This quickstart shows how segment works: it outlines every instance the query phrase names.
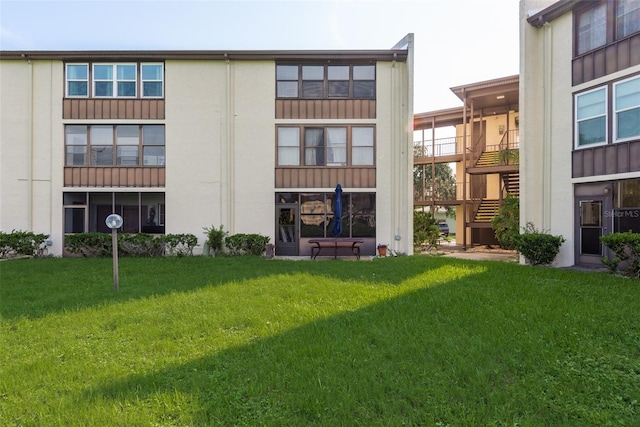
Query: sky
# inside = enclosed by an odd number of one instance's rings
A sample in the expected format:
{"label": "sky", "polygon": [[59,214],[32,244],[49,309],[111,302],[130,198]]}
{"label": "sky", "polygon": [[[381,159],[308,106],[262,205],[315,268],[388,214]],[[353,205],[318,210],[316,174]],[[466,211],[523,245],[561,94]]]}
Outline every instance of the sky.
{"label": "sky", "polygon": [[413,33],[415,38],[414,114],[459,106],[462,102],[450,91],[451,87],[518,74],[519,57],[518,0],[286,0],[209,0],[189,1],[149,0],[40,0],[0,0],[0,50],[342,50],[390,49],[408,33]]}

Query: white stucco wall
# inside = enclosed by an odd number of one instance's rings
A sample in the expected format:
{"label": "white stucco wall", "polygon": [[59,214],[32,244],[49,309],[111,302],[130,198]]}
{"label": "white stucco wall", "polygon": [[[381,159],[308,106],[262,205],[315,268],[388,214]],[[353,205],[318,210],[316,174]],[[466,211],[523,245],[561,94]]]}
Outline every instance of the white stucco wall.
{"label": "white stucco wall", "polygon": [[571,178],[572,129],[573,125],[571,74],[572,44],[572,14],[567,13],[538,29],[529,24],[526,20],[528,11],[537,10],[554,2],[530,1],[521,1],[520,82],[520,156],[521,190],[520,199],[521,225],[531,222],[540,229],[566,238],[553,265],[560,266],[569,266],[574,264],[573,188]]}

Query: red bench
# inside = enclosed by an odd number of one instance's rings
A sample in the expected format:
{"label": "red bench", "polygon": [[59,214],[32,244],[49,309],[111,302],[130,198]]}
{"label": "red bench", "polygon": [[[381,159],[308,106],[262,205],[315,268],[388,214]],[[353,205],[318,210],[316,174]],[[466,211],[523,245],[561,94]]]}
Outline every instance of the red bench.
{"label": "red bench", "polygon": [[334,259],[337,259],[337,252],[338,248],[350,248],[352,252],[358,260],[360,257],[360,250],[361,244],[365,242],[361,239],[343,238],[321,238],[317,239],[308,240],[311,247],[311,259],[316,259],[322,249],[334,249]]}

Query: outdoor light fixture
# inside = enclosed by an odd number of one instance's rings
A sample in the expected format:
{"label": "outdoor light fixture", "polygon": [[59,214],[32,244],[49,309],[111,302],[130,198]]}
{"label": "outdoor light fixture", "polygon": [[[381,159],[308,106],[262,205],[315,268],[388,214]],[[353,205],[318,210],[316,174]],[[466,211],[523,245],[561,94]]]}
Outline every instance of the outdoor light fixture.
{"label": "outdoor light fixture", "polygon": [[117,233],[117,229],[123,226],[123,219],[120,215],[116,214],[111,214],[106,218],[105,222],[107,226],[112,230],[112,237],[113,259],[113,268],[114,288],[116,291],[119,289],[118,278],[118,256]]}

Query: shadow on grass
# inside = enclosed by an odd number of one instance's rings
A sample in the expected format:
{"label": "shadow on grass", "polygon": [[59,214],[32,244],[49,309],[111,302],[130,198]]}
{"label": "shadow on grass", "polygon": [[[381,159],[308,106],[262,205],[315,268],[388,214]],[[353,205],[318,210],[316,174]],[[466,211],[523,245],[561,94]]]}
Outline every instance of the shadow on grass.
{"label": "shadow on grass", "polygon": [[462,261],[425,257],[406,257],[378,259],[372,261],[328,260],[316,261],[266,260],[260,257],[219,257],[215,258],[197,257],[173,258],[122,258],[119,262],[119,292],[113,289],[113,268],[111,259],[85,259],[69,258],[29,259],[4,262],[0,264],[0,315],[7,319],[19,317],[36,318],[52,313],[83,309],[107,303],[118,303],[130,300],[181,292],[187,292],[208,286],[217,286],[232,282],[240,282],[274,275],[304,272],[314,275],[322,275],[342,281],[361,280],[373,283],[388,283],[397,284],[428,269],[435,268],[448,263],[462,265]]}
{"label": "shadow on grass", "polygon": [[431,424],[439,420],[457,421],[453,416],[464,402],[469,373],[455,366],[460,362],[449,358],[464,358],[465,341],[469,339],[460,324],[475,321],[468,318],[460,319],[456,300],[474,298],[457,292],[453,297],[448,289],[460,285],[455,282],[410,292],[398,297],[311,323],[270,338],[261,339],[149,375],[137,375],[92,389],[76,399],[78,405],[93,405],[98,401],[110,406],[115,402],[126,407],[134,404],[139,407],[180,396],[188,402],[187,406],[162,405],[163,411],[152,413],[157,422],[202,425],[344,425],[355,421],[359,425]]}

